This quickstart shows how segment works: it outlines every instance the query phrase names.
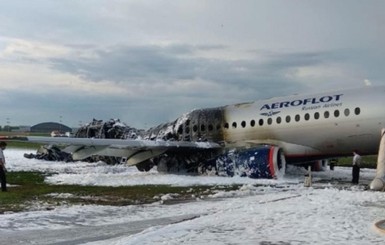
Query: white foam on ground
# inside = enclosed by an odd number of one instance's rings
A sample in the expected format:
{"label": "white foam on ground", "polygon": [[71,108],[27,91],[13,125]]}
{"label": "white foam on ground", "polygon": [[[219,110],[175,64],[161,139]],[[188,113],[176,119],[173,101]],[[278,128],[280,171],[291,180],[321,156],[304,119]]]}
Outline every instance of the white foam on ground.
{"label": "white foam on ground", "polygon": [[[336,168],[332,171],[314,173],[314,180],[325,180],[316,183],[310,188],[303,187],[304,171],[297,168],[291,168],[286,176],[279,180],[257,180],[238,177],[192,176],[160,174],[153,170],[147,173],[138,172],[135,167],[119,166],[109,166],[103,163],[75,163],[53,162],[25,159],[22,155],[27,151],[8,149],[5,152],[9,171],[42,171],[56,174],[46,178],[48,183],[61,184],[103,185],[108,186],[152,184],[167,184],[179,186],[202,185],[218,185],[241,184],[240,190],[229,192],[219,192],[204,199],[193,202],[170,205],[165,205],[160,202],[148,205],[118,207],[86,205],[60,206],[53,210],[33,211],[0,215],[0,236],[9,241],[20,242],[32,235],[27,231],[41,232],[41,236],[34,238],[36,243],[57,243],[59,235],[53,237],[43,236],[51,231],[60,231],[60,242],[65,241],[69,242],[75,239],[74,235],[67,231],[76,227],[81,232],[84,227],[105,228],[111,235],[98,238],[95,242],[91,231],[88,239],[86,233],[80,243],[99,244],[264,244],[381,244],[385,237],[374,229],[373,223],[385,218],[385,195],[381,192],[366,191],[363,185],[355,186],[349,184],[351,177],[351,168]],[[107,229],[112,224],[123,229],[136,222],[179,216],[196,218],[174,223],[160,225],[156,223],[136,232],[116,233]],[[375,175],[375,170],[361,169],[361,183],[369,183]],[[160,198],[166,200],[173,198],[172,194],[166,194]]]}

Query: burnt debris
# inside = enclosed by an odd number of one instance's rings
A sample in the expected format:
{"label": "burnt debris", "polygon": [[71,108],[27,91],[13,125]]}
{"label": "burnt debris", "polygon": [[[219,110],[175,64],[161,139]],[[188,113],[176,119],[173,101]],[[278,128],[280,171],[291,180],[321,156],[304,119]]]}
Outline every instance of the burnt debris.
{"label": "burnt debris", "polygon": [[[176,141],[194,141],[198,142],[213,141],[220,143],[223,142],[224,136],[223,131],[223,127],[227,127],[223,124],[224,118],[224,107],[218,107],[216,108],[194,110],[182,116],[171,122],[159,125],[147,130],[143,130],[130,127],[123,123],[118,119],[112,119],[108,121],[98,120],[94,119],[89,123],[79,128],[74,135],[75,138],[94,138],[117,139],[136,139],[153,140]],[[142,171],[147,171],[155,165],[159,168],[163,167],[168,170],[173,169],[186,169],[190,172],[200,172],[201,167],[203,162],[214,157],[218,154],[217,150],[202,150],[190,149],[180,150],[172,150],[141,163],[137,164],[137,168]],[[52,161],[72,161],[71,155],[63,151],[58,146],[44,146],[35,154],[25,154],[25,157],[41,159]],[[91,162],[99,161],[103,161],[109,164],[114,164],[121,163],[122,158],[117,157],[93,156],[83,160]]]}
{"label": "burnt debris", "polygon": [[[118,139],[136,139],[142,135],[143,135],[144,130],[139,130],[135,128],[130,127],[123,123],[118,119],[111,119],[107,121],[93,119],[90,123],[86,124],[78,129],[74,136],[74,137],[79,138],[95,138]],[[73,161],[71,154],[64,151],[59,147],[54,145],[44,145],[38,149],[37,154],[24,154],[24,157],[29,158],[33,158],[45,160],[50,161]],[[89,162],[103,161],[109,164],[115,164],[120,163],[121,159],[117,157],[97,156],[93,156],[83,160]]]}

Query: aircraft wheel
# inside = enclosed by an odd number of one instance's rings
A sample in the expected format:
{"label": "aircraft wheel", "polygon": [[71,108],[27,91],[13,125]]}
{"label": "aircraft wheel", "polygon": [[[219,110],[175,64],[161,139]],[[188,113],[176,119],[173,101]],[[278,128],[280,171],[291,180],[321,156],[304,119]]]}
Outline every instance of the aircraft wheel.
{"label": "aircraft wheel", "polygon": [[155,165],[150,161],[149,160],[136,164],[137,169],[142,172],[147,172],[151,170],[151,168]]}

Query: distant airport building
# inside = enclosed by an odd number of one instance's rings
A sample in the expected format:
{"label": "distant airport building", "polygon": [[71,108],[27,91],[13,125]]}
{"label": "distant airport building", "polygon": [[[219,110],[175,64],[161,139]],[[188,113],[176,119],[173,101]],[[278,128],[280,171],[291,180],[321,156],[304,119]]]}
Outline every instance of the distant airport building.
{"label": "distant airport building", "polygon": [[31,132],[38,133],[50,133],[54,131],[63,132],[63,133],[68,132],[72,132],[72,129],[69,127],[65,125],[59,123],[53,122],[45,122],[32,126],[31,128]]}

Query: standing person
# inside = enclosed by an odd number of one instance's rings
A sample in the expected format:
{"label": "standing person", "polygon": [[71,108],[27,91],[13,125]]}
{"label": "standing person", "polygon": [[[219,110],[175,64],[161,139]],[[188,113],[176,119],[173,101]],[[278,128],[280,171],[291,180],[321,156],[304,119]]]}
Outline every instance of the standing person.
{"label": "standing person", "polygon": [[5,151],[7,144],[4,142],[0,142],[0,174],[1,188],[3,192],[5,192],[7,191],[6,184],[6,170],[5,163],[6,165],[5,158],[3,152],[4,149]]}
{"label": "standing person", "polygon": [[358,184],[359,182],[359,175],[360,171],[361,157],[358,153],[357,151],[353,151],[353,156],[352,179],[352,183],[354,184]]}

